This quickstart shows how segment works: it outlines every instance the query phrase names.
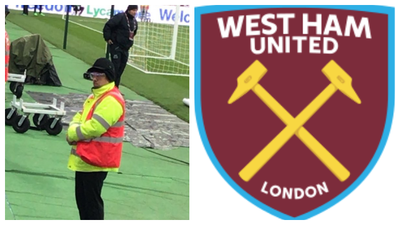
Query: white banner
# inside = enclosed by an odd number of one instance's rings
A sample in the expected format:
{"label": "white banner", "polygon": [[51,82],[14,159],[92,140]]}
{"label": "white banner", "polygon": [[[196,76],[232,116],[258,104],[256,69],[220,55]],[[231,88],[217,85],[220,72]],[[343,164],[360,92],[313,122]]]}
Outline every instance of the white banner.
{"label": "white banner", "polygon": [[[176,16],[176,5],[138,5],[138,11],[136,17],[138,21],[146,21],[155,23],[170,24],[174,24]],[[81,15],[82,17],[101,18],[109,18],[111,13],[111,5],[94,5],[81,5],[84,9]],[[188,6],[181,6],[179,9],[179,25],[189,25],[191,17],[192,17],[191,12],[192,12]],[[66,14],[67,9],[66,5],[43,5],[42,10],[43,13],[56,14]],[[118,13],[125,12],[127,5],[114,5],[114,15]],[[22,5],[8,5],[9,9],[22,10]],[[34,5],[29,5],[28,9],[30,13],[33,13]],[[74,12],[71,6],[70,10],[70,14],[74,16]]]}

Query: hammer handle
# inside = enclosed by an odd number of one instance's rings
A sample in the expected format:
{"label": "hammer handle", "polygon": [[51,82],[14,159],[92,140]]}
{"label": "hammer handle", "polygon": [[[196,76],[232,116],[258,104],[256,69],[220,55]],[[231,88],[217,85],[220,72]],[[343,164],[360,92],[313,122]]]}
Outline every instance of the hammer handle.
{"label": "hammer handle", "polygon": [[[297,130],[295,134],[314,154],[341,182],[345,181],[350,175],[350,173],[330,152],[310,133],[303,127],[302,127]],[[294,119],[290,113],[275,99],[260,85],[258,83],[252,90],[286,125],[290,124]]]}
{"label": "hammer handle", "polygon": [[342,182],[346,180],[350,175],[350,173],[332,154],[320,143],[304,128],[303,127],[298,130],[296,134],[299,138],[314,154],[338,179]]}
{"label": "hammer handle", "polygon": [[329,84],[300,114],[288,125],[265,147],[239,172],[239,176],[246,182],[250,180],[280,149],[295,133],[299,128],[303,126],[312,115],[314,115],[317,110],[336,92],[337,88],[333,84]]}

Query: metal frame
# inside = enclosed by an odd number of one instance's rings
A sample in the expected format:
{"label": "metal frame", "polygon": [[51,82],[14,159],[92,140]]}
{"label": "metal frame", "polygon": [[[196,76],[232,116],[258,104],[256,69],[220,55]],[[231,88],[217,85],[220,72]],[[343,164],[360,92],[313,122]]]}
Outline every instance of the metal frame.
{"label": "metal frame", "polygon": [[12,82],[24,83],[26,79],[26,74],[20,74],[8,73],[8,76],[7,81]]}
{"label": "metal frame", "polygon": [[61,120],[62,117],[66,115],[66,111],[64,109],[64,102],[61,102],[60,107],[59,109],[57,106],[57,101],[54,97],[53,100],[53,104],[30,103],[24,103],[22,99],[20,99],[17,103],[17,98],[15,94],[11,103],[11,109],[8,116],[6,117],[9,117],[14,113],[19,110],[23,113],[20,119],[17,123],[17,126],[20,127],[24,123],[25,119],[29,120],[28,116],[32,113],[40,115],[38,119],[41,121],[45,115],[53,115],[54,120],[52,122],[49,127],[52,129],[56,126],[57,122]]}
{"label": "metal frame", "polygon": [[60,107],[59,109],[57,106],[57,99],[53,98],[53,104],[32,103],[24,103],[22,99],[17,100],[16,96],[14,94],[11,104],[12,107],[21,111],[25,114],[32,114],[30,113],[38,114],[42,114],[53,115],[57,118],[61,117],[66,115],[66,111],[64,109],[64,102],[61,102]]}

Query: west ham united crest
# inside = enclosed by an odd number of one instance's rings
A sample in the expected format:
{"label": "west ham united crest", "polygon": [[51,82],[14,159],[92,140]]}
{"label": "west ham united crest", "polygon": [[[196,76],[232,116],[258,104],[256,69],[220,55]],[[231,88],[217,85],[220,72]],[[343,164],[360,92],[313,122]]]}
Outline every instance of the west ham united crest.
{"label": "west ham united crest", "polygon": [[353,192],[372,170],[384,149],[391,127],[394,105],[394,9],[389,7],[371,6],[212,6],[195,8],[195,112],[201,138],[210,159],[224,179],[239,193],[253,204],[282,219],[307,219],[326,210]]}

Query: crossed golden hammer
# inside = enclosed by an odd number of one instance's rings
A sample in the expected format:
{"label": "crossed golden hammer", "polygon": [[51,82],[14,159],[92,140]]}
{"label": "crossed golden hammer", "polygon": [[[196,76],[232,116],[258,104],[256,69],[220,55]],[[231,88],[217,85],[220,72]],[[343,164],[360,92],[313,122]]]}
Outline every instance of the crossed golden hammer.
{"label": "crossed golden hammer", "polygon": [[317,157],[341,182],[345,181],[351,174],[329,151],[310,134],[303,126],[334,93],[339,90],[345,95],[360,105],[361,101],[352,86],[352,79],[333,59],[321,70],[331,83],[295,118],[272,97],[258,82],[266,74],[267,70],[257,59],[237,79],[238,85],[227,103],[231,104],[251,90],[285,123],[286,127],[270,142],[266,146],[239,172],[239,176],[246,182],[250,180],[275,154],[294,134],[317,156]]}

